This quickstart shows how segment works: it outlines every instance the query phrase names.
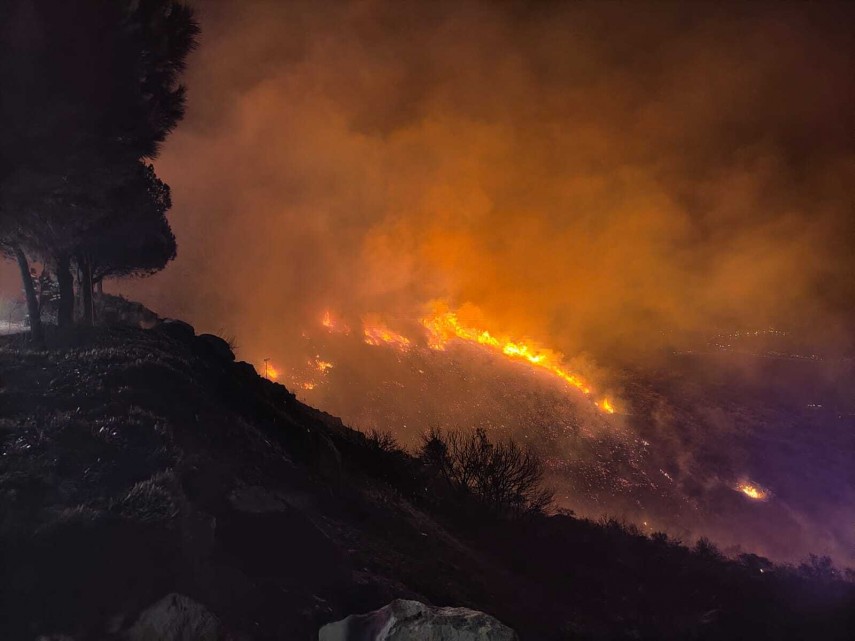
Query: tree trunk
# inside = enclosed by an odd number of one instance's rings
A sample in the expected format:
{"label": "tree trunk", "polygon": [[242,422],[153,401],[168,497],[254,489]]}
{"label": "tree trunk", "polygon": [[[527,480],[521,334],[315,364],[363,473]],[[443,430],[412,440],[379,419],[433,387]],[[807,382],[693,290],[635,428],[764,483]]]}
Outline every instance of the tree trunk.
{"label": "tree trunk", "polygon": [[91,263],[85,258],[80,261],[82,265],[81,292],[81,296],[83,311],[83,320],[85,325],[89,326],[93,325],[94,319],[93,294],[93,289]]}
{"label": "tree trunk", "polygon": [[67,256],[61,256],[56,261],[56,273],[59,289],[60,298],[58,306],[58,327],[69,327],[73,324],[74,310],[74,290],[73,277],[70,267],[70,258]]}
{"label": "tree trunk", "polygon": [[16,245],[13,249],[20,271],[25,292],[30,326],[31,339],[34,344],[43,344],[44,340],[44,335],[40,315],[40,308],[32,278],[28,261],[26,256],[21,248]]}

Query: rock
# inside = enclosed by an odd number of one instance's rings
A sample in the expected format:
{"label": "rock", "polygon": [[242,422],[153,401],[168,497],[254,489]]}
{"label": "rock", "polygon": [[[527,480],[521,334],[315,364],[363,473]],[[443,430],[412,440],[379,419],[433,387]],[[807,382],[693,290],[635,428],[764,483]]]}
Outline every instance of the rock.
{"label": "rock", "polygon": [[213,334],[200,334],[196,339],[198,343],[202,345],[210,352],[220,359],[231,362],[235,360],[235,356],[228,342],[225,340]]}
{"label": "rock", "polygon": [[195,336],[195,330],[192,325],[180,320],[174,319],[163,319],[157,326],[162,332],[173,338],[184,341],[191,341]]}
{"label": "rock", "polygon": [[183,595],[173,593],[168,595],[142,612],[139,618],[125,635],[126,641],[221,641],[225,638],[218,619],[202,605]]}
{"label": "rock", "polygon": [[95,298],[95,317],[98,324],[110,326],[128,326],[149,329],[157,325],[159,319],[158,315],[140,303],[128,300],[121,296],[115,296],[107,294],[101,294]]}
{"label": "rock", "polygon": [[325,625],[319,630],[318,641],[408,641],[412,640],[427,641],[519,641],[516,633],[496,619],[482,612],[465,608],[440,608],[428,606],[416,601],[398,599],[381,609],[362,615],[351,615],[343,620]]}
{"label": "rock", "polygon": [[244,361],[239,361],[234,364],[234,370],[238,377],[249,380],[254,380],[259,376],[253,365]]}

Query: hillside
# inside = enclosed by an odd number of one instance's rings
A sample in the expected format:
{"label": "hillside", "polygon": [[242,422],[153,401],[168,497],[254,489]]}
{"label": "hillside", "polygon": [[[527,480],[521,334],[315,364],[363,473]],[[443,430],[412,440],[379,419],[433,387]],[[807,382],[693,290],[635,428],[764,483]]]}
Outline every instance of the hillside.
{"label": "hillside", "polygon": [[141,610],[172,591],[205,603],[237,640],[314,639],[321,624],[405,598],[481,609],[515,628],[523,639],[845,639],[855,627],[855,589],[819,560],[800,569],[775,567],[757,556],[726,560],[709,544],[690,550],[663,536],[648,538],[616,522],[597,524],[562,514],[510,523],[465,517],[432,498],[418,460],[345,427],[339,420],[300,403],[285,387],[260,378],[250,364],[237,362],[225,342],[174,320],[147,330],[125,327],[79,329],[49,337],[46,350],[28,349],[19,336],[0,337],[0,561],[3,579],[0,597],[0,639],[32,639],[61,632],[77,640],[119,638]]}

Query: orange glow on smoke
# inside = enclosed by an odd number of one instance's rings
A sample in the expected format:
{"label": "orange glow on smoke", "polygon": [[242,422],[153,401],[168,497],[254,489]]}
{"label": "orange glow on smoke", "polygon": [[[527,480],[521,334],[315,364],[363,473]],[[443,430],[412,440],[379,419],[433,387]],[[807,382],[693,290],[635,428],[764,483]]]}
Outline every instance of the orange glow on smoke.
{"label": "orange glow on smoke", "polygon": [[742,482],[738,484],[736,489],[752,500],[761,501],[766,501],[769,497],[769,493],[765,490],[757,485],[749,482]]}
{"label": "orange glow on smoke", "polygon": [[408,350],[412,344],[410,340],[404,336],[392,330],[382,322],[378,321],[373,322],[366,320],[364,324],[363,333],[365,343],[371,345],[377,346],[382,345],[389,345],[403,351]]}
{"label": "orange glow on smoke", "polygon": [[[455,312],[451,311],[446,304],[441,302],[434,304],[432,312],[421,320],[422,325],[428,330],[428,347],[437,350],[444,350],[449,341],[457,339],[478,344],[499,352],[512,359],[525,362],[535,367],[546,370],[572,387],[588,395],[593,392],[587,382],[578,375],[565,369],[562,364],[562,355],[549,349],[535,347],[527,343],[498,338],[486,330],[465,325]],[[594,404],[598,409],[609,414],[615,414],[614,404],[608,399],[604,398]]]}

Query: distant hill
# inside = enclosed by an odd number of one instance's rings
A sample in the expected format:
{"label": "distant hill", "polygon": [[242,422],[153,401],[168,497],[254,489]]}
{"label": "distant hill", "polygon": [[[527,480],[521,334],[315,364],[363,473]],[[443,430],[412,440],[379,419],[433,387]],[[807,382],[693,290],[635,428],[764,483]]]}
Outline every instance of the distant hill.
{"label": "distant hill", "polygon": [[177,321],[160,321],[149,330],[122,326],[82,329],[49,337],[46,350],[31,350],[14,334],[0,339],[0,639],[37,639],[40,635],[65,634],[76,640],[120,638],[143,609],[174,591],[205,605],[237,640],[315,639],[320,625],[403,598],[482,609],[516,629],[523,639],[846,639],[855,627],[855,588],[820,559],[800,568],[782,568],[752,554],[728,561],[707,541],[690,550],[660,534],[648,537],[618,522],[594,523],[563,514],[505,521],[462,511],[433,490],[431,478],[420,462],[390,443],[347,428],[339,420],[300,403],[285,387],[259,377],[251,365],[235,361],[227,342]]}

